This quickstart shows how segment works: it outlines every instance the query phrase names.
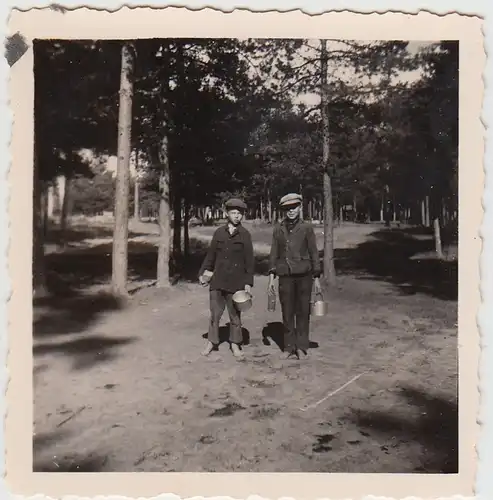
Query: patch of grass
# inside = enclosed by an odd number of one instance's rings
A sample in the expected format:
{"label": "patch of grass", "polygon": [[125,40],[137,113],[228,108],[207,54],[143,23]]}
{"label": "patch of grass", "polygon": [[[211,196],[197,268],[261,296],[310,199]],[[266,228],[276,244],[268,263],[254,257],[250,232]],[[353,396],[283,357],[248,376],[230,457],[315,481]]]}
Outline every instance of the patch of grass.
{"label": "patch of grass", "polygon": [[224,406],[224,407],[217,409],[208,416],[213,417],[223,417],[230,416],[234,415],[237,411],[240,411],[245,409],[244,407],[236,403],[229,403]]}
{"label": "patch of grass", "polygon": [[255,411],[251,418],[252,420],[256,420],[269,419],[274,417],[278,414],[280,410],[278,408],[268,407],[264,407]]}

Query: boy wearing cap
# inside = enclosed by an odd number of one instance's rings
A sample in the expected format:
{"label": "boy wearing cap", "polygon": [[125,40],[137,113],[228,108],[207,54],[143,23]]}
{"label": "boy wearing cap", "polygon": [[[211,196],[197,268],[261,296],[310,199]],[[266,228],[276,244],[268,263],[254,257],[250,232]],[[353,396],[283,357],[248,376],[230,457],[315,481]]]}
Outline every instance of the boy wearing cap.
{"label": "boy wearing cap", "polygon": [[281,198],[280,207],[285,213],[284,221],[275,225],[273,232],[272,244],[270,254],[269,293],[275,293],[275,277],[279,276],[279,297],[281,305],[285,333],[284,338],[284,359],[296,355],[300,358],[308,356],[309,340],[310,299],[313,285],[316,293],[321,291],[320,279],[321,269],[315,235],[312,225],[303,221],[300,217],[302,198],[299,194],[290,193]]}
{"label": "boy wearing cap", "polygon": [[227,308],[230,320],[230,335],[229,340],[233,354],[236,358],[243,359],[243,354],[239,347],[242,341],[241,315],[233,303],[233,294],[239,290],[244,290],[250,293],[253,286],[254,266],[254,256],[251,235],[241,224],[246,205],[242,200],[234,198],[227,201],[225,205],[228,220],[227,224],[217,229],[214,233],[210,247],[199,273],[199,280],[205,287],[208,281],[204,273],[213,274],[210,283],[210,304],[211,316],[208,334],[208,342],[202,354],[207,357],[219,344],[219,324],[225,308]]}

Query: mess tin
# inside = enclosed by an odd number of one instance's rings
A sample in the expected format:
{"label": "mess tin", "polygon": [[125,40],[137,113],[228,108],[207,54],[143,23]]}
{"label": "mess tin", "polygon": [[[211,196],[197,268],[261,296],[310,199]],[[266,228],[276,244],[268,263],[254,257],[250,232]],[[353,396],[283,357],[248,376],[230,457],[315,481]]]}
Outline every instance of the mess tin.
{"label": "mess tin", "polygon": [[252,307],[252,295],[244,290],[239,290],[233,294],[233,301],[235,305],[240,312],[244,312],[248,310]]}

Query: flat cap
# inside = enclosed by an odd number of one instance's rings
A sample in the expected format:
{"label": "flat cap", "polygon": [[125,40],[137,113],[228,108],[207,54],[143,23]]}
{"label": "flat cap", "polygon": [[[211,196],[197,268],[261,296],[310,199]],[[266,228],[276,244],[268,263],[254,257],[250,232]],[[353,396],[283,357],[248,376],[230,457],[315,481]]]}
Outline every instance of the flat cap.
{"label": "flat cap", "polygon": [[298,194],[294,193],[289,193],[282,197],[279,204],[281,207],[291,205],[296,205],[301,203],[302,201],[302,196]]}
{"label": "flat cap", "polygon": [[237,209],[242,210],[246,210],[247,208],[246,204],[240,199],[236,198],[232,198],[228,200],[227,200],[225,204],[225,208],[228,210]]}

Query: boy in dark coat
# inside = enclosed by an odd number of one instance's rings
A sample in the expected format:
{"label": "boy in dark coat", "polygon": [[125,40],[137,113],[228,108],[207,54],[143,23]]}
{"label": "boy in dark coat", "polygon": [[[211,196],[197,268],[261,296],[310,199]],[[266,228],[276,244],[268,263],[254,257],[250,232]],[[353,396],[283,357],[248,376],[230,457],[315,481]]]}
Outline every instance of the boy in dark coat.
{"label": "boy in dark coat", "polygon": [[303,221],[300,217],[302,198],[299,194],[288,194],[280,199],[280,207],[285,213],[285,220],[274,227],[270,258],[269,285],[269,293],[275,293],[275,277],[279,276],[279,295],[282,311],[285,334],[284,339],[284,358],[288,358],[295,354],[299,358],[308,356],[309,340],[309,324],[311,292],[313,287],[318,294],[321,290],[320,280],[321,268],[315,235],[312,225]]}
{"label": "boy in dark coat", "polygon": [[210,247],[199,273],[199,280],[205,287],[209,281],[207,275],[212,275],[210,282],[210,304],[211,316],[208,334],[208,342],[202,354],[206,357],[219,343],[219,323],[226,307],[228,310],[230,321],[230,335],[229,339],[232,351],[235,357],[239,359],[243,359],[243,354],[239,347],[242,341],[241,316],[232,299],[234,292],[244,290],[250,293],[253,286],[254,266],[254,256],[251,235],[241,224],[246,205],[242,200],[232,198],[225,203],[228,220],[227,224],[217,229],[214,233]]}

